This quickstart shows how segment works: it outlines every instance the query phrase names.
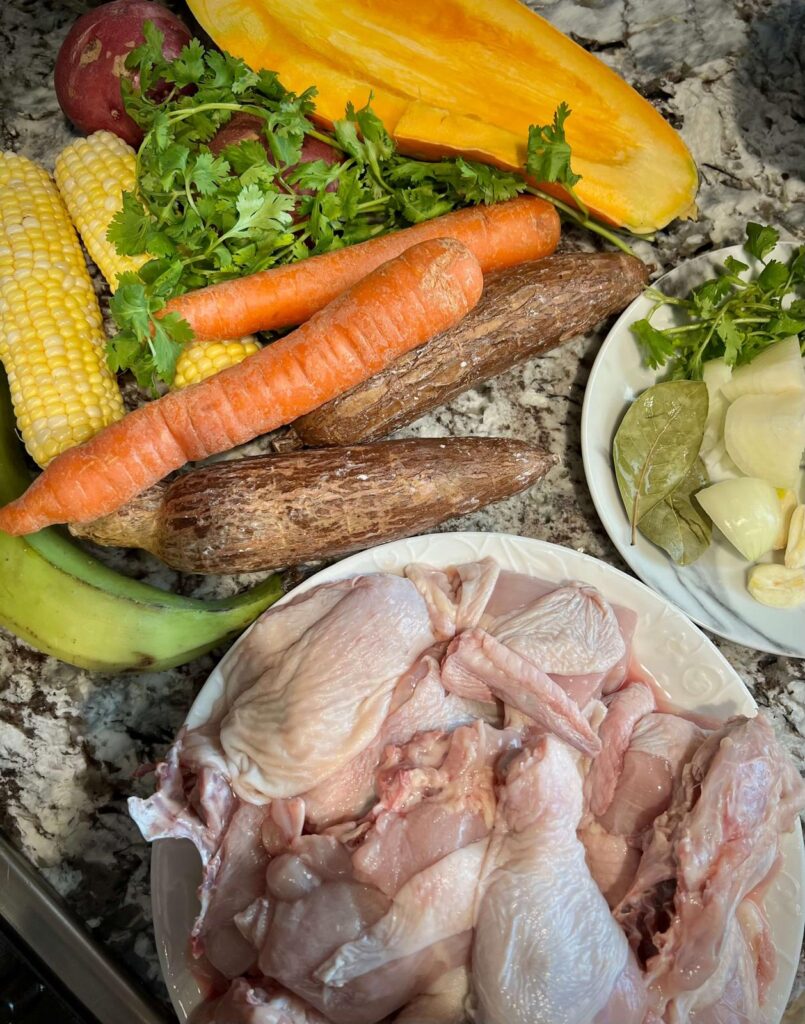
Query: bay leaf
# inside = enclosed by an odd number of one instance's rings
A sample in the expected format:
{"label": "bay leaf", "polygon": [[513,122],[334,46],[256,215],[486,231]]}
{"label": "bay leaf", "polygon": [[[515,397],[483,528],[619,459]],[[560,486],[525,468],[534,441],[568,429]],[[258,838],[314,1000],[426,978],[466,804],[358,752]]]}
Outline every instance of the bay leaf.
{"label": "bay leaf", "polygon": [[688,474],[699,455],[708,411],[708,397],[706,385],[701,381],[677,380],[658,383],[643,392],[629,407],[616,433],[613,444],[613,460],[618,485],[632,528],[632,537],[643,517],[668,496]]}
{"label": "bay leaf", "polygon": [[697,458],[687,475],[668,495],[640,519],[639,531],[652,542],[666,551],[677,564],[684,566],[692,563],[701,556],[710,545],[712,533],[712,522],[694,499],[695,494],[710,483],[709,474],[701,458]]}

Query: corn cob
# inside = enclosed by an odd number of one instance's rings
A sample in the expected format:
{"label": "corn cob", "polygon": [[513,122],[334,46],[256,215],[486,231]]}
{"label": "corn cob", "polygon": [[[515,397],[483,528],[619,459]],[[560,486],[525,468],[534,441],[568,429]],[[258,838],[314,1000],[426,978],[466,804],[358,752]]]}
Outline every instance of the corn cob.
{"label": "corn cob", "polygon": [[198,382],[242,361],[259,350],[261,346],[253,336],[247,336],[241,339],[201,342],[192,342],[185,347],[178,360],[172,389],[177,390]]}
{"label": "corn cob", "polygon": [[137,271],[148,259],[148,255],[126,256],[118,254],[115,245],[106,238],[110,222],[122,206],[122,192],[135,189],[136,152],[120,138],[109,131],[98,131],[86,138],[78,139],[66,147],[58,156],[55,166],[55,180],[70,217],[77,228],[92,259],[98,267],[114,293],[120,273]]}
{"label": "corn cob", "polygon": [[[149,257],[145,255],[131,257],[118,254],[116,248],[106,237],[110,222],[121,207],[123,191],[133,191],[135,187],[136,153],[123,140],[108,131],[98,131],[86,138],[77,140],[65,148],[56,160],[55,178],[73,222],[77,227],[89,253],[114,292],[119,274],[129,271],[137,271]],[[197,382],[240,362],[261,347],[253,337],[243,339],[192,343],[187,346],[180,357],[172,387],[178,389]]]}
{"label": "corn cob", "polygon": [[0,152],[0,358],[8,375],[18,426],[29,453],[41,467],[62,451],[84,441],[106,425],[122,417],[124,411],[119,388],[105,362],[105,338],[99,306],[75,232],[53,182],[42,168],[22,156]]}

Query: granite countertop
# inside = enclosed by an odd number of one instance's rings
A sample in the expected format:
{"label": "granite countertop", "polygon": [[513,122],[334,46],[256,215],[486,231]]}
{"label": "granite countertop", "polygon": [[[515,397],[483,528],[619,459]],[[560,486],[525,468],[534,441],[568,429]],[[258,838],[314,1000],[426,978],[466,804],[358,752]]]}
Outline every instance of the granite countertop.
{"label": "granite countertop", "polygon": [[[160,759],[215,660],[211,656],[167,674],[106,678],[73,669],[35,653],[0,630],[0,829],[66,900],[97,940],[157,998],[164,998],[151,926],[148,877],[149,850],[126,813],[126,797],[150,792],[151,780],[135,778],[137,766]],[[675,224],[651,245],[639,243],[638,254],[662,268],[711,247],[739,241],[748,218],[777,224],[785,237],[805,238],[805,6],[798,0],[547,0],[530,4],[636,85],[682,133],[701,169],[700,219]],[[409,435],[493,434],[534,439],[556,453],[562,462],[537,489],[443,528],[502,530],[567,545],[624,567],[600,526],[586,489],[580,453],[579,424],[585,381],[604,332],[599,331],[512,371],[409,428]],[[50,83],[55,55],[71,21],[87,6],[82,0],[5,0],[0,11],[0,147],[19,151],[52,167],[56,151],[72,137],[59,109]],[[801,662],[767,655],[715,640],[769,715],[800,767],[805,767],[805,683]],[[153,559],[131,557],[128,571],[196,594],[213,586],[166,574]],[[801,970],[789,1019],[803,1020],[805,976]],[[231,578],[220,585],[233,590],[240,581]]]}

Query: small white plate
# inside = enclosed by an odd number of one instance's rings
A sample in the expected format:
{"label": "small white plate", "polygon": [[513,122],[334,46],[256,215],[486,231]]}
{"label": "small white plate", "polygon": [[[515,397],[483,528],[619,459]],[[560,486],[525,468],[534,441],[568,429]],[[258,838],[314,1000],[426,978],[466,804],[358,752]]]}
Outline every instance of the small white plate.
{"label": "small white plate", "polygon": [[[641,392],[663,378],[664,372],[645,367],[637,342],[630,330],[632,324],[648,315],[653,303],[648,297],[640,296],[623,312],[603,342],[587,383],[582,413],[581,440],[586,479],[595,507],[608,535],[632,570],[646,583],[684,611],[693,620],[716,634],[743,645],[782,656],[805,657],[805,612],[801,609],[771,609],[756,602],[746,590],[748,564],[715,529],[711,546],[692,566],[678,567],[667,554],[638,533],[635,545],[631,545],[631,528],[618,489],[612,461],[612,441],[627,407]],[[669,294],[683,295],[716,272],[728,254],[749,264],[754,263],[738,245],[706,253],[680,265],[654,283],[657,288]],[[660,328],[671,324],[672,312],[665,306],[652,317],[652,324]],[[772,255],[787,261],[795,247],[794,243],[780,243]]]}
{"label": "small white plate", "polygon": [[[711,642],[671,604],[632,577],[597,559],[546,542],[503,534],[470,532],[430,535],[399,541],[356,554],[312,576],[292,592],[294,596],[319,584],[359,574],[377,572],[401,573],[411,561],[444,567],[489,556],[497,560],[501,567],[558,582],[575,578],[597,587],[608,599],[633,609],[639,616],[634,642],[635,655],[677,703],[686,709],[723,717],[739,713],[753,715],[757,705],[737,674]],[[200,862],[193,846],[185,840],[163,840],[154,844],[151,874],[152,906],[157,945],[165,981],[179,1020],[184,1023],[203,995],[190,970],[188,939],[198,907],[196,892],[200,878]],[[805,914],[802,897],[805,874],[805,851],[799,830],[783,837],[783,865],[766,898],[772,940],[778,954],[779,970],[769,994],[770,1021],[779,1021],[791,990],[799,957]],[[203,722],[222,688],[222,674],[237,642],[207,680],[187,716],[188,725]]]}

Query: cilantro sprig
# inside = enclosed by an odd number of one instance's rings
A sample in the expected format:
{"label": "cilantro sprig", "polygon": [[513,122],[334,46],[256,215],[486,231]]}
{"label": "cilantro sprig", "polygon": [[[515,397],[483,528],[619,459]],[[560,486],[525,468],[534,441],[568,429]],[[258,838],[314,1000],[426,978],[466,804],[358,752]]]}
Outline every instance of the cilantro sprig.
{"label": "cilantro sprig", "polygon": [[[655,302],[648,316],[634,324],[631,329],[640,344],[647,364],[652,368],[668,367],[672,378],[701,379],[703,363],[720,356],[730,366],[747,363],[774,342],[793,335],[799,336],[801,347],[805,347],[805,245],[798,246],[786,263],[769,257],[779,240],[779,233],[771,227],[749,222],[746,229],[745,252],[760,263],[760,269],[751,277],[749,264],[728,256],[717,276],[697,286],[685,297],[668,296],[656,289],[649,289],[646,294]],[[662,306],[674,306],[681,322],[666,328],[655,327],[650,320]]]}
{"label": "cilantro sprig", "polygon": [[[122,207],[109,226],[108,236],[121,254],[149,256],[139,273],[121,281],[110,307],[120,332],[109,343],[108,361],[114,370],[132,370],[143,388],[171,382],[181,348],[192,336],[189,326],[177,316],[161,314],[168,299],[183,292],[339,248],[473,204],[496,203],[528,190],[556,204],[567,216],[624,246],[616,236],[591,220],[580,201],[577,208],[545,193],[522,176],[461,157],[429,162],[402,156],[369,102],[358,110],[351,103],[330,134],[319,131],[312,122],[315,88],[297,95],[284,88],[273,71],[253,71],[241,60],[204,46],[194,38],[173,61],[162,57],[163,33],[146,21],[143,44],[131,51],[125,63],[139,84],[121,80],[126,109],[146,134],[137,155],[136,191],[124,194]],[[580,176],[574,173],[564,127],[571,110],[561,103],[551,125],[530,127],[524,171],[537,183],[559,183],[571,196]],[[214,155],[208,144],[236,114],[249,115],[260,125],[260,139],[239,142]],[[342,156],[339,163],[302,159],[306,138],[326,143]]]}

